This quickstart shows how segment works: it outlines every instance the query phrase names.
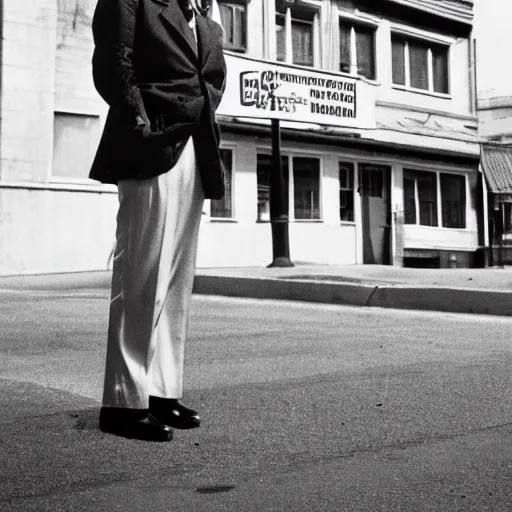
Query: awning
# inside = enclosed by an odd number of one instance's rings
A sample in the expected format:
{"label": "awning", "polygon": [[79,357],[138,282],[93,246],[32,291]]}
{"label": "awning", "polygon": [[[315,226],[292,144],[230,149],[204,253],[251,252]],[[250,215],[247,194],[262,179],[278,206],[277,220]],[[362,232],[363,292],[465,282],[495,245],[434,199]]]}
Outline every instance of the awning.
{"label": "awning", "polygon": [[482,144],[481,149],[481,165],[489,191],[495,194],[504,195],[512,195],[512,146]]}

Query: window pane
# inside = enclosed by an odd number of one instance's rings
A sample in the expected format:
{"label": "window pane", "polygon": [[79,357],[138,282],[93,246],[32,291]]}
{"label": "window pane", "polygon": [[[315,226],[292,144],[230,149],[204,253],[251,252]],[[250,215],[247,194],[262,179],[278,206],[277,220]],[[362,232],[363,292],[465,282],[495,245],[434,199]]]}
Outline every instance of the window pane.
{"label": "window pane", "polygon": [[228,218],[232,217],[232,173],[233,155],[231,150],[220,149],[220,153],[224,168],[225,194],[223,198],[219,200],[211,200],[211,217],[219,217]]}
{"label": "window pane", "polygon": [[420,218],[420,225],[433,226],[438,226],[437,211],[437,178],[435,173],[427,172],[416,172],[416,178],[418,185],[418,194]]}
{"label": "window pane", "polygon": [[465,216],[466,202],[465,177],[448,174],[441,174],[441,187],[442,209],[442,215],[443,227],[452,228],[466,228],[466,214]]}
{"label": "window pane", "polygon": [[270,221],[270,184],[271,156],[269,155],[257,154],[257,191],[258,221]]}
{"label": "window pane", "polygon": [[428,48],[424,44],[414,41],[409,41],[409,51],[410,73],[410,83],[411,87],[427,90],[429,89],[428,74]]}
{"label": "window pane", "polygon": [[[257,190],[258,212],[258,221],[270,221],[270,174],[273,168],[271,155],[261,154],[257,154]],[[285,182],[288,183],[288,156],[282,156],[283,174],[284,174]]]}
{"label": "window pane", "polygon": [[448,48],[443,46],[431,46],[433,65],[434,89],[435,92],[444,93],[449,93],[448,74]]}
{"label": "window pane", "polygon": [[367,164],[359,164],[360,186],[361,194],[373,197],[383,197],[384,177],[384,173],[386,173],[388,168],[383,166]]}
{"label": "window pane", "polygon": [[374,39],[375,31],[371,28],[355,25],[357,61],[358,74],[364,76],[369,79],[375,79],[375,48]]}
{"label": "window pane", "polygon": [[340,22],[340,71],[347,73],[350,72],[351,60],[351,46],[350,42],[351,32],[351,24],[341,21]]}
{"label": "window pane", "polygon": [[294,210],[296,219],[320,219],[320,161],[315,158],[300,158],[298,157],[293,159],[294,193]]}
{"label": "window pane", "polygon": [[246,46],[246,26],[245,5],[239,5],[234,3],[224,2],[219,2],[219,8],[221,17],[221,21],[225,31],[225,38],[227,47],[233,49],[245,50]]}
{"label": "window pane", "polygon": [[392,63],[393,83],[400,85],[405,85],[405,55],[404,51],[405,45],[404,40],[394,36],[392,38]]}
{"label": "window pane", "polygon": [[246,7],[244,6],[238,6],[238,8],[240,19],[240,34],[239,38],[241,47],[246,48],[247,46],[247,37],[246,14]]}
{"label": "window pane", "polygon": [[353,188],[354,178],[354,165],[351,163],[344,163],[340,162],[339,165],[340,193],[340,221],[354,221],[354,192]]}
{"label": "window pane", "polygon": [[[421,171],[405,170],[404,175],[405,224],[416,224],[416,208],[419,208],[419,221],[420,225],[431,226],[438,226],[437,207],[437,180],[436,173]],[[414,184],[417,183],[418,197],[418,204],[414,196]]]}
{"label": "window pane", "polygon": [[292,35],[293,57],[293,63],[298,65],[311,66],[313,65],[313,29],[312,24],[295,20],[292,20]]}
{"label": "window pane", "polygon": [[508,234],[512,234],[512,204],[508,203],[504,203],[506,204],[503,204],[504,216],[504,233]]}
{"label": "window pane", "polygon": [[219,3],[219,7],[221,18],[222,25],[225,31],[226,42],[232,44],[234,43],[234,25],[233,6],[228,4]]}
{"label": "window pane", "polygon": [[54,139],[52,175],[56,177],[87,179],[89,174],[90,167],[100,138],[100,118],[97,116],[93,116],[63,113],[55,113],[54,118]]}
{"label": "window pane", "polygon": [[404,224],[416,224],[416,211],[415,188],[415,182],[414,178],[407,175],[408,173],[404,172]]}
{"label": "window pane", "polygon": [[277,61],[284,62],[286,59],[286,54],[285,31],[285,17],[281,14],[276,14],[276,20],[275,24],[276,34],[276,53]]}

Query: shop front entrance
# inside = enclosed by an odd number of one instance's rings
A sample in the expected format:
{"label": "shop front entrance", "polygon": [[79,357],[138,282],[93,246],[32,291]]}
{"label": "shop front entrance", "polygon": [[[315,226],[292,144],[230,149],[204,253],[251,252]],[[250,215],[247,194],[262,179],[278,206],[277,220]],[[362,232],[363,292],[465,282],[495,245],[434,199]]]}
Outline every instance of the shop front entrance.
{"label": "shop front entrance", "polygon": [[391,186],[391,168],[387,166],[361,163],[359,167],[359,190],[361,201],[363,240],[363,263],[387,265],[391,264],[391,196],[390,192]]}

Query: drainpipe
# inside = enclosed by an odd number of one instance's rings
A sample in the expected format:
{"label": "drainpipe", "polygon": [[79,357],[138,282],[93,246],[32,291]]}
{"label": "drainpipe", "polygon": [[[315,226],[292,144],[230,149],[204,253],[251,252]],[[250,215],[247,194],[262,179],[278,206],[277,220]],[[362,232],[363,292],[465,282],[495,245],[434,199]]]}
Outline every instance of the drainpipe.
{"label": "drainpipe", "polygon": [[[470,43],[470,80],[471,110],[474,115],[478,115],[478,99],[477,76],[477,44],[476,38],[471,39],[473,44]],[[469,37],[472,38],[472,35]]]}

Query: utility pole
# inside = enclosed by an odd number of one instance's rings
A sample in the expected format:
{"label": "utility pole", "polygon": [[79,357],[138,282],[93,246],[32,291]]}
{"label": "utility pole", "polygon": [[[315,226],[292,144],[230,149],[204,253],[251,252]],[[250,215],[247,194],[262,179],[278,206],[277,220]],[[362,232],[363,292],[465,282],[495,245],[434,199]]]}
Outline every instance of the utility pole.
{"label": "utility pole", "polygon": [[273,262],[267,267],[293,267],[294,265],[290,259],[289,242],[289,234],[288,227],[289,223],[288,210],[288,182],[284,176],[281,154],[281,142],[280,123],[279,119],[272,119],[272,167],[269,178],[270,190],[270,217],[272,232],[273,256]]}

